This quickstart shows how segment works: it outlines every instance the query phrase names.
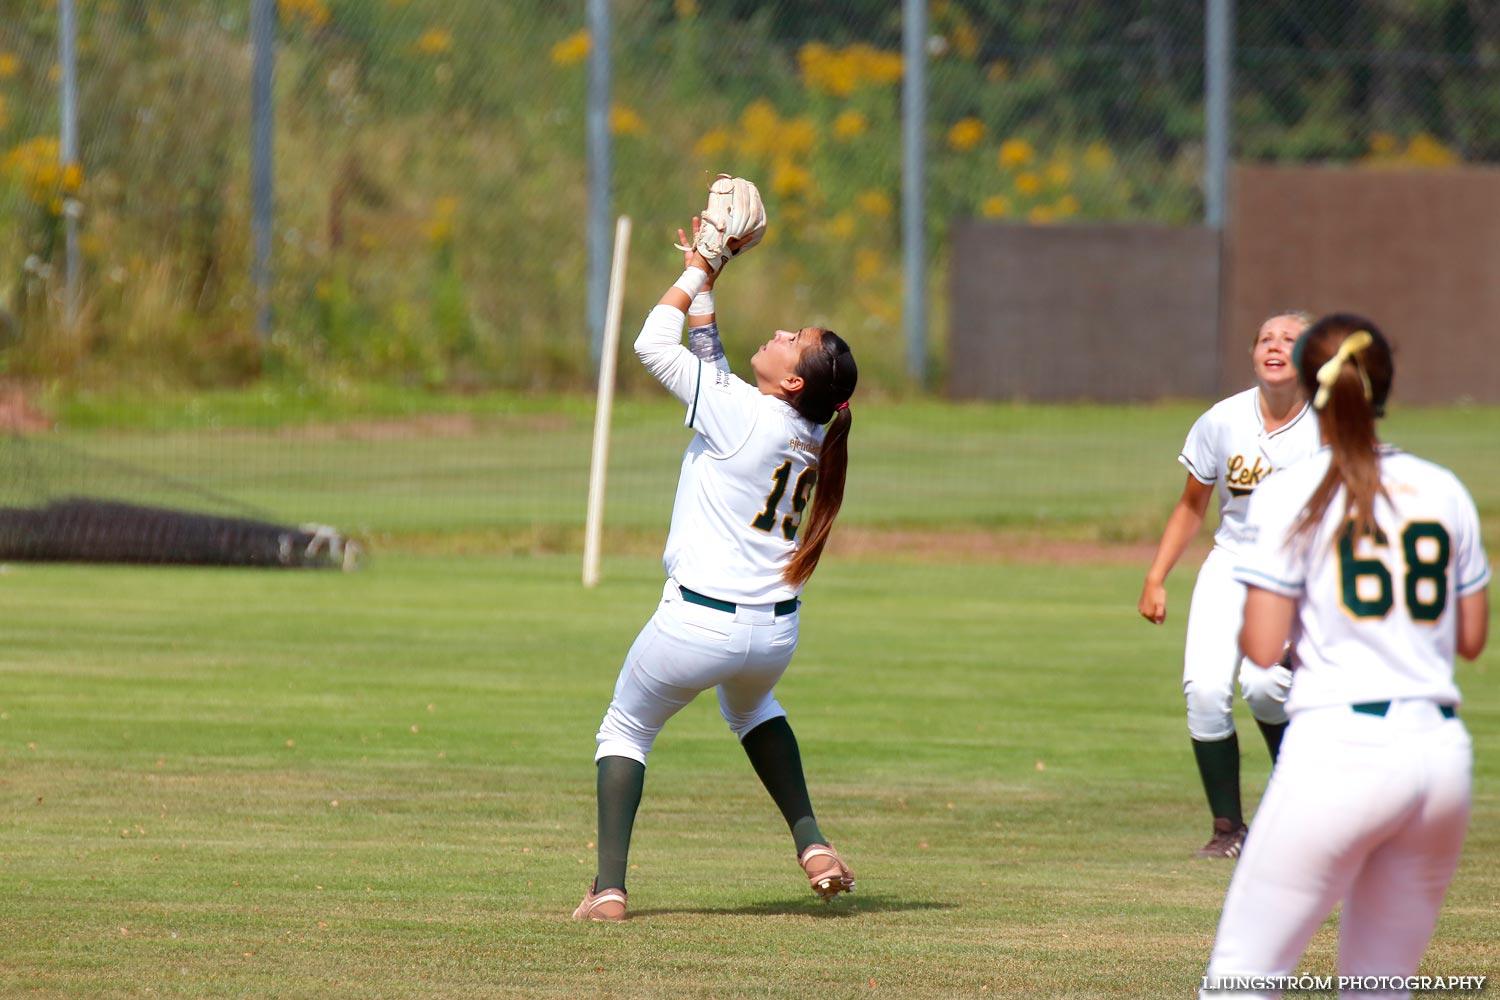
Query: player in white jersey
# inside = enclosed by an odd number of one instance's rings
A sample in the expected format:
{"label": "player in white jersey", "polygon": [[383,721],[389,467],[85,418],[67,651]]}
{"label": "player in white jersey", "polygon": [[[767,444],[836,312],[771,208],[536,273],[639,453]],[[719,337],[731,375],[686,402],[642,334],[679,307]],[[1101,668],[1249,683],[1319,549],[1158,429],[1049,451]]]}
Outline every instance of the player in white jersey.
{"label": "player in white jersey", "polygon": [[1213,546],[1197,575],[1188,618],[1183,673],[1188,729],[1213,822],[1212,836],[1197,857],[1237,857],[1245,832],[1240,789],[1240,750],[1232,712],[1235,677],[1239,667],[1243,694],[1263,734],[1274,762],[1286,719],[1283,707],[1287,682],[1284,675],[1244,670],[1237,640],[1245,593],[1231,576],[1250,495],[1269,473],[1306,457],[1318,447],[1317,428],[1291,364],[1291,348],[1313,317],[1299,311],[1270,316],[1257,331],[1250,350],[1257,385],[1217,403],[1194,422],[1178,459],[1187,470],[1185,487],[1169,518],[1143,586],[1137,610],[1148,620],[1159,625],[1166,617],[1166,578],[1202,526],[1210,497],[1217,497],[1220,519]]}
{"label": "player in white jersey", "polygon": [[[854,876],[820,831],[811,806],[795,737],[773,692],[798,643],[800,593],[817,564],[843,496],[851,413],[848,406],[858,375],[848,344],[826,329],[779,330],[752,357],[753,382],[731,374],[719,340],[710,290],[714,274],[699,254],[685,255],[686,271],[650,314],[634,346],[645,367],[686,407],[686,423],[695,433],[684,455],[663,562],[667,577],[660,603],[627,655],[597,737],[598,867],[594,884],[573,915],[579,919],[618,920],[626,917],[626,861],[634,818],[642,793],[647,754],[666,721],[702,691],[716,687],[722,713],[791,829],[797,858],[815,893],[826,899],[854,888]],[[681,345],[684,313],[690,321],[689,347]]]}
{"label": "player in white jersey", "polygon": [[1457,711],[1461,699],[1454,680],[1454,656],[1477,657],[1487,641],[1489,571],[1473,499],[1447,469],[1381,444],[1375,431],[1393,375],[1390,347],[1381,332],[1365,318],[1340,313],[1319,320],[1298,344],[1299,379],[1313,397],[1326,447],[1310,460],[1275,476],[1256,491],[1246,521],[1247,546],[1234,573],[1248,588],[1241,645],[1254,664],[1272,665],[1292,638],[1298,659],[1287,707],[1291,719],[1285,742],[1228,890],[1203,996],[1280,997],[1280,990],[1262,988],[1291,973],[1308,942],[1336,905],[1342,903],[1338,972],[1363,988],[1340,994],[1362,998],[1410,996],[1403,979],[1416,971],[1437,921],[1442,900],[1458,862],[1470,809],[1472,745]]}

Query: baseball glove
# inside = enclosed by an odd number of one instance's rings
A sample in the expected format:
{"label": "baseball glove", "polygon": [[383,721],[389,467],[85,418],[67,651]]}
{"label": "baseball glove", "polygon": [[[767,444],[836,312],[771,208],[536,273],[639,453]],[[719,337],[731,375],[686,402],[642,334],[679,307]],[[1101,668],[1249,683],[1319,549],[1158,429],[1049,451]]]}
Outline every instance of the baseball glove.
{"label": "baseball glove", "polygon": [[[700,214],[700,221],[691,246],[676,245],[681,251],[696,250],[709,264],[716,274],[729,259],[745,252],[759,243],[766,229],[766,212],[756,184],[742,178],[719,174],[710,185],[707,205]],[[729,246],[730,240],[737,240],[735,248]]]}

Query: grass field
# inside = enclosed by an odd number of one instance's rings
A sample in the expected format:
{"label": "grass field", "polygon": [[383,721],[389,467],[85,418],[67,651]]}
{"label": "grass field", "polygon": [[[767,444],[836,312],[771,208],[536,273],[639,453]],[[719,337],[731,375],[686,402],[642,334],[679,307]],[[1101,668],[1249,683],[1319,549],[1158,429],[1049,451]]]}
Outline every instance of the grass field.
{"label": "grass field", "polygon": [[[379,527],[374,555],[357,574],[10,565],[0,578],[0,997],[1190,997],[1203,971],[1231,866],[1187,858],[1208,831],[1180,708],[1180,650],[1193,558],[1171,580],[1174,614],[1158,629],[1134,614],[1142,566],[1136,542],[1156,531],[1181,482],[1171,461],[1193,406],[1104,411],[919,405],[899,415],[869,406],[859,416],[847,534],[959,531],[955,546],[837,546],[808,589],[801,648],[779,692],[797,730],[823,827],[856,869],[859,891],[825,906],[806,890],[785,827],[706,697],[669,724],[653,757],[634,847],[629,924],[584,926],[568,919],[593,870],[593,735],[624,652],[660,594],[659,546],[681,439],[669,408],[629,403],[619,430],[623,506],[615,536],[639,541],[606,560],[604,585],[584,591],[566,531],[550,547],[504,544],[534,506],[569,524],[588,414],[533,413],[527,435],[493,414],[450,433],[211,431],[184,425],[147,432],[75,431],[66,441],[143,464],[194,461],[225,490],[285,512],[338,503]],[[1465,856],[1423,971],[1446,975],[1495,973],[1500,914],[1500,681],[1493,652],[1459,671],[1477,758],[1475,811]],[[1472,486],[1489,525],[1500,511],[1500,479],[1487,451],[1498,417],[1484,410],[1415,412],[1389,436],[1456,466]],[[1241,705],[1247,807],[1257,802],[1269,765]],[[1333,929],[1324,928],[1304,968],[1332,973]],[[1046,558],[1069,538],[1086,541],[1084,557]],[[444,470],[438,503],[421,494],[423,476]]]}
{"label": "grass field", "polygon": [[[7,638],[0,660],[0,994],[21,997],[1159,997],[1190,996],[1205,963],[1230,865],[1188,859],[1207,826],[1178,707],[1179,620],[1155,630],[1133,616],[1138,567],[850,561],[826,565],[808,594],[802,650],[780,690],[799,734],[824,828],[856,866],[858,893],[827,906],[808,894],[780,819],[706,697],[672,721],[653,760],[633,854],[631,922],[583,926],[567,918],[592,873],[592,735],[625,648],[659,592],[659,569],[650,558],[610,561],[607,586],[582,592],[575,557],[395,557],[354,575],[14,566],[2,577]],[[1477,804],[1464,861],[1425,968],[1443,974],[1494,972],[1500,890],[1500,688],[1490,656],[1462,676],[1478,759]],[[1246,734],[1246,796],[1253,806],[1268,770],[1257,737]],[[1306,968],[1331,972],[1331,934],[1324,930]]]}

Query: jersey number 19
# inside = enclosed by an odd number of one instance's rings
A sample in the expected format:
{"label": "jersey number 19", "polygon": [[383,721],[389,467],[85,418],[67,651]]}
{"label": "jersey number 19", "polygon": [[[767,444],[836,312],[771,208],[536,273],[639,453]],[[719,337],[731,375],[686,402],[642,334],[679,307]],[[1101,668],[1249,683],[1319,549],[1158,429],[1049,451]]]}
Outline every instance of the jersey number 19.
{"label": "jersey number 19", "polygon": [[[791,460],[785,460],[772,474],[773,486],[766,498],[764,509],[751,521],[752,527],[764,532],[771,532],[777,525],[777,509],[787,489],[790,480]],[[798,477],[792,497],[792,512],[780,519],[781,531],[788,541],[794,540],[800,524],[801,516],[816,480],[816,469],[808,467]]]}

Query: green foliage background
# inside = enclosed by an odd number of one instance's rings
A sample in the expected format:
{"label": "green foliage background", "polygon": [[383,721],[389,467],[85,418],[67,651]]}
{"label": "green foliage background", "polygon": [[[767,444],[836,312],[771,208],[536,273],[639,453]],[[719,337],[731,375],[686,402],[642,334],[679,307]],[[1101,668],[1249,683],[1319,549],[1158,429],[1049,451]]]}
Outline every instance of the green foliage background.
{"label": "green foliage background", "polygon": [[[224,386],[265,379],[326,385],[353,377],[448,389],[577,387],[591,369],[584,306],[584,94],[589,46],[581,0],[555,4],[422,0],[281,0],[276,93],[275,335],[256,341],[249,281],[249,4],[240,0],[105,0],[80,5],[81,163],[57,164],[56,3],[0,0],[0,209],[13,224],[0,233],[0,368],[14,376],[61,385]],[[744,302],[728,335],[734,348],[781,324],[824,323],[856,338],[869,385],[903,387],[898,258],[900,51],[899,5],[871,0],[838,4],[615,0],[615,208],[637,221],[625,315],[642,313],[673,270],[672,236],[699,204],[704,179],[721,169],[759,179],[774,221],[765,249],[735,265]],[[1092,2],[936,0],[931,6],[928,226],[932,245],[933,371],[943,372],[945,233],[951,219],[977,215],[1040,225],[1109,220],[1195,221],[1201,214],[1203,5],[1191,0]],[[1390,0],[1377,4],[1273,0],[1237,6],[1234,109],[1237,156],[1247,160],[1339,162],[1425,168],[1496,160],[1498,21],[1489,5],[1455,0]],[[70,200],[79,204],[86,280],[83,323],[64,330],[59,305],[62,212]]]}

